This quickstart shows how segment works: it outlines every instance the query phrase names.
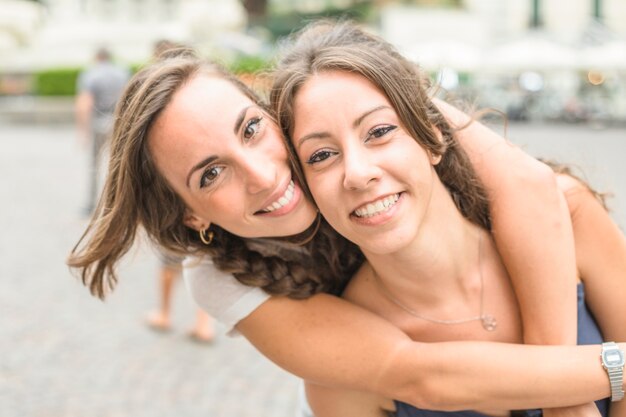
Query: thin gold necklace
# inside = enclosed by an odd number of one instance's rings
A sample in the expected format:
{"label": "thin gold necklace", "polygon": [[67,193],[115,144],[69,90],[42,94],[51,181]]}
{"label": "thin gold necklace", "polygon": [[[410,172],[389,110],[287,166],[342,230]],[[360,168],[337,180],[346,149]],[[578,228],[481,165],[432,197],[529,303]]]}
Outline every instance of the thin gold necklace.
{"label": "thin gold necklace", "polygon": [[468,318],[445,320],[436,319],[418,314],[414,311],[400,302],[397,298],[395,298],[384,284],[375,269],[373,267],[372,269],[375,281],[383,293],[390,301],[412,316],[432,323],[448,325],[462,324],[474,321],[480,321],[484,329],[488,331],[494,331],[497,326],[497,321],[494,316],[484,313],[484,286],[482,268],[482,233],[479,238],[478,251],[478,259],[480,282],[480,308],[479,315]]}

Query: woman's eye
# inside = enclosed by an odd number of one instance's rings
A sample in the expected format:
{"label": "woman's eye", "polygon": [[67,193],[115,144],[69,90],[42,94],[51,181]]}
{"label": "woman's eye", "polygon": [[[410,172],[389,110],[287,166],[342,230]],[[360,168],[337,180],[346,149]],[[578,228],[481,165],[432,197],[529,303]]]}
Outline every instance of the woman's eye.
{"label": "woman's eye", "polygon": [[249,140],[253,138],[259,131],[261,126],[262,117],[256,117],[249,120],[244,127],[243,132],[243,136],[245,140]]}
{"label": "woman's eye", "polygon": [[398,126],[390,125],[387,125],[383,126],[375,127],[368,132],[368,139],[371,138],[379,138],[392,131],[396,129],[397,127]]}
{"label": "woman's eye", "polygon": [[212,166],[204,171],[200,179],[200,188],[206,187],[212,184],[217,178],[224,168],[220,166]]}
{"label": "woman's eye", "polygon": [[306,163],[311,165],[325,160],[336,154],[336,152],[328,150],[320,150],[313,153],[310,157],[306,162]]}

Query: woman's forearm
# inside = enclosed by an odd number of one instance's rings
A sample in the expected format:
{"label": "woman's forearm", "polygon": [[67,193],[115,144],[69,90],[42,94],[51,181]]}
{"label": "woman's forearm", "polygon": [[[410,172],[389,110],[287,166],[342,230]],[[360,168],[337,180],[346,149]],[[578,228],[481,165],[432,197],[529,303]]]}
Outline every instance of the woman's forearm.
{"label": "woman's forearm", "polygon": [[574,347],[529,346],[476,342],[415,343],[397,328],[374,314],[333,296],[319,294],[307,300],[299,301],[275,297],[266,302],[238,324],[237,328],[267,357],[289,372],[318,384],[374,392],[387,397],[401,400],[421,408],[451,410],[474,408],[492,408],[515,409],[572,405],[599,399],[609,395],[608,379],[599,362],[600,346]]}
{"label": "woman's forearm", "polygon": [[460,410],[486,407],[508,409],[551,408],[585,403],[609,396],[608,376],[601,366],[599,357],[601,349],[599,345],[579,346],[539,346],[503,344],[479,342],[447,342],[443,343],[423,344],[418,347],[406,346],[386,372],[385,383],[393,384],[394,374],[410,367],[419,361],[423,380],[415,385],[410,380],[405,388],[395,387],[395,398],[410,403],[413,398],[425,399],[425,403],[417,406],[439,410]]}

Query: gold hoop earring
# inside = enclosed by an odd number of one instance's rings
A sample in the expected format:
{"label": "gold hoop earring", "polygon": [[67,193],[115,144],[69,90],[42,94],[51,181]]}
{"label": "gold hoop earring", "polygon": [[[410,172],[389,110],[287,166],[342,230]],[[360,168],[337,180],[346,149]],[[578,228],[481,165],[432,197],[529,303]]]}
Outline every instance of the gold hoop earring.
{"label": "gold hoop earring", "polygon": [[199,236],[201,241],[206,245],[211,245],[212,242],[214,237],[214,233],[212,231],[208,231],[208,234],[206,229],[201,229],[199,232]]}

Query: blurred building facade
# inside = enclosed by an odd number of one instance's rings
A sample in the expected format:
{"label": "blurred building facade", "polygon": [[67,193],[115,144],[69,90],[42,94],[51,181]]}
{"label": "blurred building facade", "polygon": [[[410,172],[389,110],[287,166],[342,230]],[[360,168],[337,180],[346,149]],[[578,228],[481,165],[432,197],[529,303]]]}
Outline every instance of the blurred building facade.
{"label": "blurred building facade", "polygon": [[529,31],[541,31],[555,41],[576,45],[586,36],[588,41],[600,43],[610,36],[626,39],[626,2],[621,0],[344,0],[43,0],[37,2],[26,0],[0,0],[0,66],[17,68],[52,65],[56,63],[85,63],[95,48],[106,43],[123,59],[134,61],[149,57],[151,44],[157,39],[166,38],[198,44],[226,31],[241,31],[246,27],[247,19],[246,8],[279,12],[290,11],[302,13],[320,11],[330,7],[337,9],[346,8],[359,3],[371,3],[377,10],[382,34],[400,47],[410,48],[417,43],[438,40],[460,41],[477,47],[486,48],[503,40],[521,37]]}
{"label": "blurred building facade", "polygon": [[[366,22],[408,56],[432,72],[438,72],[442,85],[452,90],[462,87],[480,92],[486,104],[501,108],[535,108],[534,114],[557,114],[565,107],[580,108],[581,99],[595,108],[610,108],[611,116],[626,120],[626,24],[626,1],[620,0],[191,0],[0,0],[0,94],[8,92],[15,86],[19,91],[19,74],[46,68],[86,66],[97,47],[108,46],[119,60],[128,63],[144,62],[149,59],[155,41],[165,38],[189,44],[203,50],[219,47],[253,55],[264,49],[263,40],[245,34],[250,25],[262,26],[268,23],[268,13],[275,20],[283,15],[295,16],[366,5],[373,11]],[[17,74],[9,84],[2,80],[2,74]]]}
{"label": "blurred building facade", "polygon": [[[461,41],[483,47],[490,47],[508,39],[519,38],[531,32],[539,32],[555,41],[570,44],[577,44],[587,37],[597,37],[592,40],[601,43],[612,38],[626,39],[626,3],[622,0],[462,0],[460,7],[433,7],[437,2],[410,1],[398,2],[381,1],[381,23],[383,34],[398,45],[407,45],[439,39]],[[432,6],[414,7],[419,3],[426,3]]]}
{"label": "blurred building facade", "polygon": [[[606,121],[626,121],[626,24],[626,2],[617,0],[465,0],[455,7],[434,7],[442,2],[427,1],[381,2],[380,31],[385,38],[397,45],[402,52],[428,70],[436,74],[437,80],[441,86],[483,107],[492,107],[506,112],[510,119],[529,120]],[[416,8],[415,3],[421,3],[423,7]]]}
{"label": "blurred building facade", "polygon": [[[247,20],[244,8],[238,0],[41,0],[40,4],[26,0],[0,0],[0,16],[13,10],[13,23],[0,21],[0,71],[25,71],[50,67],[64,67],[87,65],[95,49],[101,46],[109,47],[118,59],[130,63],[145,61],[150,57],[154,43],[163,38],[193,44],[200,43],[220,34],[231,32],[238,33],[245,28]],[[36,20],[16,37],[16,27],[25,26],[19,22]],[[26,13],[24,5],[31,9],[30,13]],[[29,15],[37,15],[36,19]]]}

